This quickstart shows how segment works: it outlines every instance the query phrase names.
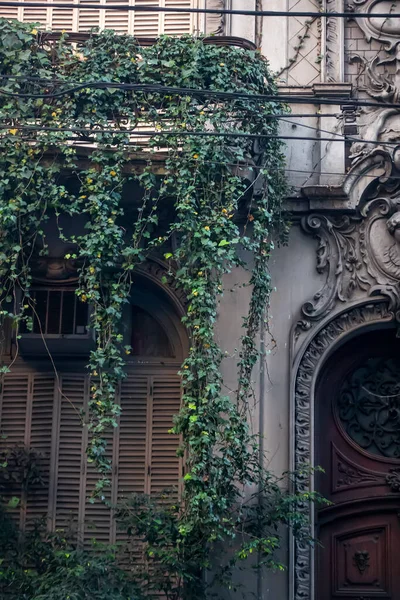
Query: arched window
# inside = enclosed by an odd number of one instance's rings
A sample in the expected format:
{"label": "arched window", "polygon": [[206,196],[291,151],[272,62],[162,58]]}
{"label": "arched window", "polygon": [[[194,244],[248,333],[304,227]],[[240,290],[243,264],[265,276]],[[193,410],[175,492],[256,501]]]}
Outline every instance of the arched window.
{"label": "arched window", "polygon": [[[56,372],[45,356],[22,355],[4,378],[0,398],[0,446],[11,448],[16,446],[34,449],[39,455],[39,464],[43,481],[30,485],[23,503],[15,510],[15,516],[23,528],[29,529],[36,518],[47,517],[49,529],[75,529],[79,539],[89,546],[91,538],[107,543],[120,539],[110,511],[104,504],[87,502],[99,474],[87,461],[86,450],[88,439],[87,427],[82,426],[82,414],[87,411],[91,383],[85,367],[87,360],[73,353],[55,358]],[[178,490],[182,473],[181,460],[175,455],[179,440],[168,432],[173,422],[173,415],[179,411],[181,396],[180,378],[177,374],[188,344],[179,317],[167,296],[153,284],[140,278],[134,288],[131,305],[127,308],[124,337],[133,347],[117,396],[122,410],[118,427],[107,433],[107,453],[113,464],[111,488],[106,492],[111,503],[132,493],[158,493],[169,487]],[[5,491],[6,495],[18,495],[21,491],[19,484]],[[64,292],[58,289],[58,306],[61,313]],[[57,323],[64,322],[61,315]]]}

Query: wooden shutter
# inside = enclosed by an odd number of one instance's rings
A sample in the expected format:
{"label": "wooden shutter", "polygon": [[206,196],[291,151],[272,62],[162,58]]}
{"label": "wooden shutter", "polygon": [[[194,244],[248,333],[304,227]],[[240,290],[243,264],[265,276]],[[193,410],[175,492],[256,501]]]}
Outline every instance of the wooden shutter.
{"label": "wooden shutter", "polygon": [[[87,430],[82,425],[82,415],[87,409],[89,394],[89,377],[85,374],[60,374],[58,378],[52,373],[6,374],[1,390],[0,403],[0,428],[3,436],[0,442],[0,449],[17,445],[33,448],[40,454],[39,464],[44,485],[32,485],[27,496],[13,512],[22,527],[30,528],[34,520],[47,517],[49,527],[74,532],[86,547],[90,547],[92,538],[105,543],[124,540],[126,536],[116,531],[109,506],[98,502],[92,503],[88,500],[99,477],[95,468],[86,462]],[[168,488],[178,489],[181,475],[181,461],[176,455],[179,439],[168,433],[173,424],[172,417],[180,410],[180,377],[160,374],[152,376],[131,373],[121,384],[120,399],[122,411],[118,428],[107,432],[107,456],[113,461],[112,486],[107,492],[107,498],[112,504],[133,493],[146,493],[157,494]],[[21,494],[21,488],[11,487],[5,492],[5,498]]]}
{"label": "wooden shutter", "polygon": [[[28,401],[29,376],[25,374],[11,375],[4,375],[1,388],[0,423],[0,447],[3,451],[8,448],[16,446],[24,446],[26,441],[26,428]],[[20,497],[21,487],[12,483],[3,490],[0,491],[7,501],[13,496]],[[19,521],[21,517],[21,506],[10,511],[13,517]]]}
{"label": "wooden shutter", "polygon": [[[170,35],[180,35],[193,32],[197,18],[189,13],[166,13],[131,11],[99,10],[95,8],[75,10],[68,8],[56,8],[52,6],[52,0],[48,0],[48,7],[35,8],[27,7],[21,1],[21,7],[0,7],[0,17],[18,19],[24,22],[40,23],[44,29],[56,31],[60,30],[86,32],[95,27],[112,29],[120,33],[128,33],[137,37],[157,37],[163,33]],[[198,0],[104,0],[108,4],[123,4],[141,7],[141,6],[190,8],[198,6]],[[87,4],[97,5],[99,0],[86,0]],[[72,0],[74,4],[78,0]]]}
{"label": "wooden shutter", "polygon": [[25,520],[27,529],[31,528],[35,520],[49,517],[49,493],[52,449],[52,441],[54,410],[55,378],[54,374],[32,374],[30,378],[29,403],[26,441],[26,445],[38,452],[38,464],[42,481],[29,486],[26,502],[26,513]]}
{"label": "wooden shutter", "polygon": [[[193,19],[191,13],[163,13],[163,17],[161,26],[162,28],[162,32],[167,35],[181,35],[193,32],[193,27],[192,23]],[[165,7],[172,8],[191,8],[193,4],[192,0],[164,0]]]}
{"label": "wooden shutter", "polygon": [[[101,17],[103,17],[104,11],[94,8],[92,9],[80,9],[78,12],[78,31],[81,32],[89,31],[95,27],[101,27]],[[87,0],[89,1],[84,3],[94,5],[98,4],[98,0]]]}
{"label": "wooden shutter", "polygon": [[[111,10],[105,10],[104,23],[104,28],[113,30],[119,33],[126,33],[130,31],[129,25],[131,18],[131,13],[127,10],[123,11]],[[130,4],[129,0],[122,0],[122,2],[119,0],[106,0],[106,4],[112,5],[113,4],[124,5],[128,5]]]}
{"label": "wooden shutter", "polygon": [[82,501],[84,494],[83,476],[86,463],[86,429],[82,427],[80,411],[84,411],[87,407],[88,377],[84,375],[71,375],[63,374],[60,380],[60,386],[57,392],[57,400],[59,407],[58,423],[56,428],[57,436],[56,452],[54,457],[55,465],[54,499],[55,527],[59,529],[70,529],[77,530],[80,534],[83,524]]}
{"label": "wooden shutter", "polygon": [[43,29],[51,29],[51,9],[46,7],[35,8],[33,7],[22,7],[22,21],[28,23],[39,23]]}
{"label": "wooden shutter", "polygon": [[[99,479],[99,474],[96,468],[86,460],[86,471],[84,495],[82,498],[84,509],[84,518],[83,541],[86,548],[91,548],[93,539],[99,542],[106,544],[112,542],[112,519],[111,510],[109,505],[112,500],[112,489],[108,488],[105,491],[105,499],[107,504],[99,500],[91,501],[91,497],[96,484]],[[107,442],[106,453],[106,457],[112,461],[113,455],[113,445],[114,431],[108,430],[103,434]],[[113,469],[109,476],[112,482],[111,488],[115,486],[114,464]]]}
{"label": "wooden shutter", "polygon": [[148,490],[150,494],[157,494],[166,489],[178,488],[181,475],[181,460],[177,457],[176,452],[179,445],[179,437],[168,433],[173,425],[173,416],[179,412],[181,401],[181,390],[179,376],[171,377],[159,375],[153,377],[151,384],[152,392],[150,402],[149,429],[149,476]]}

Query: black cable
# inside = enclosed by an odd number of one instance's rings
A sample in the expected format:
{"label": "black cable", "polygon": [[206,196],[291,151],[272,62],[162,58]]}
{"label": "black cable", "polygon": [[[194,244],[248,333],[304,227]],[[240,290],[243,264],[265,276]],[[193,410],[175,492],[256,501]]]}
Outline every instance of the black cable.
{"label": "black cable", "polygon": [[[368,140],[346,136],[341,139],[333,138],[298,136],[292,136],[261,134],[255,134],[236,132],[187,131],[148,131],[104,129],[92,130],[85,128],[62,128],[42,126],[16,125],[11,125],[0,125],[0,129],[31,131],[42,131],[57,132],[86,133],[93,136],[104,133],[111,133],[115,135],[122,135],[126,134],[135,135],[141,137],[148,137],[167,136],[186,137],[190,136],[223,138],[226,137],[256,139],[300,140],[317,142],[321,141],[332,142],[358,142],[375,145],[399,146],[399,142]],[[70,138],[74,141],[81,141],[77,138]],[[134,145],[127,142],[125,145]],[[332,135],[342,135],[336,134],[332,132]]]}
{"label": "black cable", "polygon": [[165,13],[185,13],[202,14],[235,15],[265,17],[310,17],[367,18],[377,18],[400,17],[400,13],[396,12],[386,13],[374,13],[370,15],[361,12],[351,11],[344,12],[316,11],[269,11],[226,9],[189,8],[175,7],[139,6],[131,6],[124,4],[88,4],[78,2],[73,4],[69,3],[55,3],[24,1],[25,2],[7,1],[1,1],[0,6],[11,7],[18,7],[25,6],[31,8],[42,8],[47,7],[65,9],[112,10],[156,13],[160,12]]}
{"label": "black cable", "polygon": [[[182,88],[145,84],[135,84],[112,82],[90,82],[82,83],[62,92],[54,94],[24,94],[8,92],[7,90],[0,90],[0,94],[12,97],[21,98],[54,98],[63,96],[86,88],[101,89],[113,88],[122,90],[141,91],[151,93],[160,93],[182,95],[207,96],[219,98],[236,99],[242,99],[265,102],[269,101],[292,104],[337,105],[346,106],[350,108],[357,107],[371,107],[375,108],[379,107],[400,109],[400,103],[373,102],[373,101],[344,98],[339,97],[335,98],[315,98],[315,96],[298,96],[294,94],[262,95],[264,94],[250,94],[239,92],[225,92],[206,89]],[[67,86],[68,82],[58,82],[59,83]],[[0,75],[0,79],[9,77]]]}

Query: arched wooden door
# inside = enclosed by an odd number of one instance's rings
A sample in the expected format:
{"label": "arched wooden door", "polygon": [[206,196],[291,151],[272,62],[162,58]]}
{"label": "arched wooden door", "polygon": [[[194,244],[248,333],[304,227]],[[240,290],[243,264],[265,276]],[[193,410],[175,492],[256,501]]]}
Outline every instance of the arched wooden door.
{"label": "arched wooden door", "polygon": [[360,336],[340,348],[329,361],[319,379],[316,392],[316,435],[315,439],[316,463],[325,470],[317,476],[317,489],[333,504],[317,511],[317,536],[321,544],[317,551],[316,574],[316,600],[400,600],[400,342],[394,330],[385,330]]}

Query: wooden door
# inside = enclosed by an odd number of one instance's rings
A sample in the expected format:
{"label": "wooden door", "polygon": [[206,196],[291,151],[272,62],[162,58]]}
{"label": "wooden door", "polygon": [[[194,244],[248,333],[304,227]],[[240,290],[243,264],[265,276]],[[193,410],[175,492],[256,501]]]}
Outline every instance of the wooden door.
{"label": "wooden door", "polygon": [[400,342],[393,329],[361,336],[341,348],[329,361],[318,383],[316,393],[316,436],[315,440],[316,462],[325,472],[317,475],[317,489],[333,504],[317,511],[317,535],[321,544],[317,551],[316,574],[316,600],[357,600],[400,599]]}

